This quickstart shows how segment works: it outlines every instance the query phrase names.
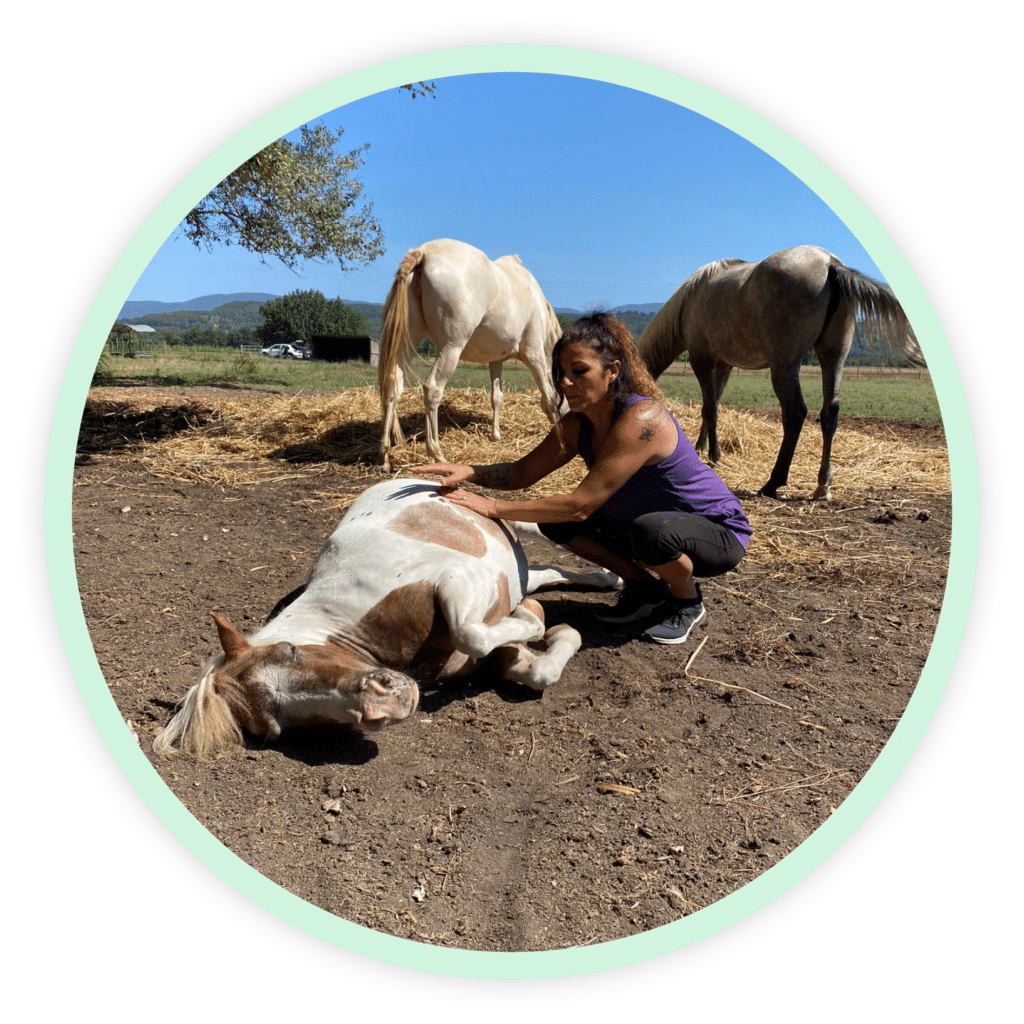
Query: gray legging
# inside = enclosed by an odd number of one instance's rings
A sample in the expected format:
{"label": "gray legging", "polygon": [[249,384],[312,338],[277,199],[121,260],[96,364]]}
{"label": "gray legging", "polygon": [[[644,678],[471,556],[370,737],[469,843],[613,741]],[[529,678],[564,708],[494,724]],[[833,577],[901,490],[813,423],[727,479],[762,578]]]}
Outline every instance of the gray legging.
{"label": "gray legging", "polygon": [[538,524],[542,533],[556,543],[567,544],[577,537],[585,537],[621,556],[648,566],[663,565],[685,553],[693,563],[695,577],[703,578],[721,575],[736,567],[746,552],[736,536],[726,527],[697,514],[682,512],[655,512],[641,516],[625,529],[611,523],[597,512],[580,523],[562,523]]}

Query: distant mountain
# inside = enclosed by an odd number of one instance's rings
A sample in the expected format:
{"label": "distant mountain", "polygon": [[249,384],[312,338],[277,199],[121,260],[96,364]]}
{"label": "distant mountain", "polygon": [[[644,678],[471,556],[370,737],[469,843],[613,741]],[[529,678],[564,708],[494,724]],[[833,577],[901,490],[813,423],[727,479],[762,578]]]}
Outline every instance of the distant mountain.
{"label": "distant mountain", "polygon": [[267,293],[244,292],[227,294],[211,294],[179,302],[164,302],[153,300],[130,300],[124,303],[117,319],[122,320],[142,317],[152,313],[168,313],[182,311],[210,311],[222,305],[233,302],[254,302],[263,303],[279,296]]}
{"label": "distant mountain", "polygon": [[[257,311],[262,303],[280,297],[267,293],[243,292],[238,293],[206,295],[178,302],[164,302],[153,300],[131,300],[124,303],[117,320],[128,323],[145,323],[158,329],[177,333],[192,327],[215,328],[230,330],[243,326],[258,326],[262,320]],[[634,303],[617,306],[607,311],[623,317],[635,335],[639,334],[651,316],[661,308],[662,303]],[[362,312],[368,321],[370,336],[380,338],[383,303],[344,299],[344,303]],[[584,315],[580,310],[564,307],[555,307],[556,313],[574,318]]]}
{"label": "distant mountain", "polygon": [[263,323],[263,318],[259,311],[264,302],[260,301],[245,302],[233,301],[218,306],[211,310],[178,309],[171,311],[150,312],[139,316],[123,318],[121,322],[134,326],[143,323],[159,331],[177,334],[193,328],[216,329],[227,332],[244,327],[257,328]]}
{"label": "distant mountain", "polygon": [[[662,308],[663,302],[655,302],[653,303],[636,303],[620,305],[603,311],[617,315],[624,312],[635,312],[652,315]],[[588,314],[594,310],[583,311],[564,307],[554,307],[557,314],[578,318]]]}

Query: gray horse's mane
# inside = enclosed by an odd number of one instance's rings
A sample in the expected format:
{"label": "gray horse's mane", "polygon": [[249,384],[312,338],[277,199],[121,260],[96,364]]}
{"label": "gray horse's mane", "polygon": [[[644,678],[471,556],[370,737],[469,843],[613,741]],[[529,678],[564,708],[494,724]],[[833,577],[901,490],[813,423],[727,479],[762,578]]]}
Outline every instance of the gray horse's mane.
{"label": "gray horse's mane", "polygon": [[682,284],[650,321],[638,341],[638,350],[656,379],[685,348],[685,340],[682,335],[682,320],[680,310],[698,288],[714,277],[726,270],[749,262],[738,258],[726,258],[711,262],[699,268]]}

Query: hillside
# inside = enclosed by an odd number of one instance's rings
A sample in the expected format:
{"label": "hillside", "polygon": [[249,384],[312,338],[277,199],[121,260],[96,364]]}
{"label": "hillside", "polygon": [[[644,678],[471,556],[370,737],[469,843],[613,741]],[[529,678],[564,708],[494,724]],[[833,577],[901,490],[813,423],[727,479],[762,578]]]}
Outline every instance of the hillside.
{"label": "hillside", "polygon": [[130,300],[125,302],[118,316],[118,320],[125,322],[141,322],[140,318],[152,315],[165,314],[182,311],[212,311],[223,305],[239,302],[254,302],[258,304],[277,297],[269,293],[248,292],[225,294],[211,294],[177,302],[165,302],[154,300]]}
{"label": "hillside", "polygon": [[210,310],[174,310],[162,312],[152,312],[124,319],[120,322],[132,325],[144,323],[157,330],[177,334],[192,328],[214,328],[227,332],[247,326],[255,329],[263,321],[258,310],[266,299],[258,301],[229,301]]}
{"label": "hillside", "polygon": [[[260,324],[258,309],[262,303],[278,297],[267,293],[243,292],[227,294],[213,294],[176,302],[162,302],[154,300],[132,300],[125,303],[118,320],[129,325],[144,323],[160,331],[179,333],[190,328],[215,328],[228,331],[247,326],[255,328]],[[660,303],[640,303],[618,306],[608,311],[623,318],[635,334],[639,335],[651,317],[660,307]],[[342,299],[344,303],[362,312],[369,324],[369,332],[372,337],[380,338],[383,303]],[[583,315],[581,311],[565,307],[556,307],[556,313],[573,318]]]}

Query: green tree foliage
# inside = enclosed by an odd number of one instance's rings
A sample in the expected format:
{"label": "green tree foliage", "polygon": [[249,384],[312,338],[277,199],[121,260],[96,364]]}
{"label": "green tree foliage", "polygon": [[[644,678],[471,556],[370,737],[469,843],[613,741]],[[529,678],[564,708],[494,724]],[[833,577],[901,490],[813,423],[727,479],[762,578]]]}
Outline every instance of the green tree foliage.
{"label": "green tree foliage", "polygon": [[298,338],[307,342],[315,335],[368,335],[368,327],[366,319],[361,312],[345,304],[339,299],[328,301],[322,293],[314,290],[306,291],[297,290],[285,296],[264,303],[260,308],[264,323],[256,329],[256,335],[264,346],[276,343],[294,343]]}
{"label": "green tree foliage", "polygon": [[215,244],[238,245],[262,258],[272,255],[294,271],[306,260],[335,260],[343,270],[370,263],[385,252],[382,228],[372,214],[372,202],[359,203],[363,187],[354,174],[363,165],[367,144],[344,155],[332,149],[344,134],[340,127],[336,135],[322,122],[313,127],[302,126],[300,141],[276,140],[233,171],[188,214],[180,227],[188,240],[211,251]]}
{"label": "green tree foliage", "polygon": [[182,332],[177,338],[178,344],[209,347],[223,347],[228,344],[227,340],[228,336],[226,332],[217,328],[207,327],[191,327]]}
{"label": "green tree foliage", "polygon": [[402,90],[408,91],[413,99],[419,96],[431,96],[436,97],[436,87],[433,82],[429,82],[419,81],[421,82],[405,84],[398,87]]}

